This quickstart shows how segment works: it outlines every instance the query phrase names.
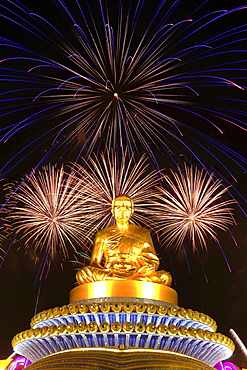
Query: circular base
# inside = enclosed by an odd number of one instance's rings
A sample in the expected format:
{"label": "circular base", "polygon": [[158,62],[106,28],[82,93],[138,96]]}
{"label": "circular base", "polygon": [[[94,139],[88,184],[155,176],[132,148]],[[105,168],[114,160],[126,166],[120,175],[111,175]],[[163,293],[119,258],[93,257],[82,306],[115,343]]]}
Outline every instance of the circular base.
{"label": "circular base", "polygon": [[177,292],[173,289],[167,286],[161,284],[149,282],[135,281],[124,281],[112,280],[110,281],[101,281],[83,284],[78,286],[71,290],[70,295],[70,303],[78,302],[78,301],[95,298],[122,297],[131,297],[151,299],[168,302],[177,305],[178,303],[178,299]]}
{"label": "circular base", "polygon": [[119,369],[138,370],[149,369],[156,370],[160,370],[164,369],[169,370],[213,370],[212,367],[198,360],[184,355],[166,351],[139,349],[130,349],[126,350],[102,348],[102,349],[89,348],[85,349],[78,349],[63,351],[43,358],[28,366],[30,370],[50,369],[55,370],[65,369],[70,370],[79,370],[84,369],[91,370],[115,370]]}

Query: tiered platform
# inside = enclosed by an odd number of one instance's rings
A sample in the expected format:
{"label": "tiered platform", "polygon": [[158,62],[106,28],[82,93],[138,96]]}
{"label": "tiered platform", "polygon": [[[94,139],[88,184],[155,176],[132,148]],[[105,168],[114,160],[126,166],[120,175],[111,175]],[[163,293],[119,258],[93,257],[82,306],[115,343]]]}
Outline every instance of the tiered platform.
{"label": "tiered platform", "polygon": [[[165,369],[174,362],[172,368],[186,368],[205,369],[231,356],[234,349],[234,345],[230,338],[216,332],[217,327],[215,321],[205,314],[177,306],[177,293],[171,288],[153,283],[113,281],[105,282],[90,283],[74,288],[71,292],[69,305],[46,310],[34,316],[31,322],[31,329],[22,332],[14,337],[13,342],[14,351],[28,358],[33,362],[29,369],[48,368],[59,369],[63,368],[106,369],[124,368],[133,369],[146,369],[139,364],[151,359],[147,368],[156,369]],[[107,367],[102,364],[103,358],[111,358],[112,366]],[[63,361],[63,366],[57,367],[59,362]],[[91,362],[91,367],[85,364]]]}

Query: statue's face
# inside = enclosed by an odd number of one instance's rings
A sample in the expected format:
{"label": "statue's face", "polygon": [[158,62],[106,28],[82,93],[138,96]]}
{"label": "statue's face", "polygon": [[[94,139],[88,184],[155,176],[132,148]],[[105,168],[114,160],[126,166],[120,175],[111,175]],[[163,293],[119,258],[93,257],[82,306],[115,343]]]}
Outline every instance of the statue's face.
{"label": "statue's face", "polygon": [[133,212],[132,203],[127,199],[122,198],[124,199],[118,198],[120,199],[116,199],[113,205],[113,215],[117,221],[120,220],[124,221],[128,221],[130,218]]}

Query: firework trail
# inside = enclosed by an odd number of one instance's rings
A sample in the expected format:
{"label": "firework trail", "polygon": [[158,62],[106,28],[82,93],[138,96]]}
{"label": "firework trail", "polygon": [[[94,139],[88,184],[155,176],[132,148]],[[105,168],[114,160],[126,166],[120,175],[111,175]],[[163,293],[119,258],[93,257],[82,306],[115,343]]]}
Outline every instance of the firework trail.
{"label": "firework trail", "polygon": [[[112,199],[122,193],[128,194],[134,201],[135,211],[131,221],[152,229],[157,232],[162,246],[181,247],[187,237],[195,250],[198,243],[206,248],[206,237],[210,236],[217,240],[215,229],[220,228],[226,230],[228,224],[233,223],[233,217],[228,206],[235,201],[223,200],[222,196],[228,189],[221,189],[221,182],[205,172],[196,169],[185,167],[185,171],[172,172],[173,178],[164,176],[164,185],[160,187],[161,179],[161,173],[157,171],[150,171],[147,160],[144,156],[136,163],[125,154],[119,164],[114,152],[94,158],[90,157],[84,166],[77,163],[72,164],[68,172],[50,165],[32,174],[28,181],[23,181],[17,192],[11,193],[12,198],[12,208],[8,213],[7,219],[12,221],[12,227],[17,235],[24,239],[26,247],[40,252],[36,256],[45,255],[53,260],[58,252],[68,259],[70,247],[75,251],[81,249],[86,252],[91,248],[94,237],[97,231],[110,225],[114,222],[111,212]],[[10,203],[7,208],[11,208]]]}
{"label": "firework trail", "polygon": [[152,201],[155,197],[156,193],[155,187],[159,184],[160,174],[157,170],[151,171],[150,166],[147,159],[144,155],[136,162],[133,155],[130,160],[126,152],[119,161],[114,152],[104,154],[102,153],[99,157],[89,158],[84,166],[77,163],[73,165],[77,179],[84,182],[84,192],[87,198],[91,200],[87,210],[89,216],[87,222],[94,226],[89,227],[94,231],[109,226],[114,220],[111,213],[112,200],[120,194],[127,194],[134,200],[135,212],[131,219],[135,223],[149,226],[151,221],[147,216],[150,212],[150,207],[152,207]]}
{"label": "firework trail", "polygon": [[54,258],[60,250],[61,254],[68,258],[67,248],[68,244],[74,248],[74,244],[78,244],[82,237],[82,231],[80,227],[82,221],[81,210],[86,200],[83,194],[83,185],[78,180],[75,184],[73,176],[68,176],[62,168],[58,170],[54,166],[50,165],[39,171],[34,171],[27,181],[23,181],[19,187],[18,191],[11,192],[12,196],[11,204],[7,204],[10,210],[8,218],[12,221],[12,226],[16,233],[24,238],[26,247],[31,247],[35,251],[39,249],[44,250],[50,258]]}
{"label": "firework trail", "polygon": [[[151,162],[159,168],[165,166],[157,153],[162,150],[166,162],[172,165],[180,160],[181,152],[189,162],[192,158],[209,171],[225,179],[228,184],[237,179],[237,168],[245,172],[246,158],[233,148],[226,145],[225,136],[233,134],[240,138],[246,131],[246,113],[242,108],[246,100],[245,88],[246,71],[243,67],[246,59],[245,34],[247,28],[244,15],[247,9],[243,6],[230,10],[221,10],[203,14],[205,3],[200,3],[193,11],[187,2],[165,1],[152,2],[143,0],[136,2],[120,1],[111,6],[105,1],[95,2],[93,9],[89,2],[58,1],[48,2],[45,11],[34,5],[29,9],[19,1],[3,2],[0,6],[1,16],[7,35],[1,39],[2,59],[1,63],[2,81],[6,81],[6,87],[1,95],[2,101],[1,119],[4,123],[1,133],[2,143],[11,144],[16,137],[21,137],[23,145],[18,144],[3,164],[1,174],[6,174],[21,161],[36,153],[38,166],[50,160],[57,161],[62,155],[63,161],[80,154],[86,159],[90,154],[112,149],[125,153],[126,146],[129,153],[148,153]],[[60,11],[56,20],[52,14],[58,14],[55,7]],[[25,132],[33,133],[28,137]]]}
{"label": "firework trail", "polygon": [[233,199],[227,200],[223,200],[223,194],[227,192],[227,188],[223,188],[220,180],[214,178],[214,173],[208,175],[204,170],[200,171],[196,168],[185,166],[184,171],[179,168],[177,172],[172,171],[172,178],[168,176],[164,177],[165,182],[163,187],[159,188],[158,202],[156,205],[156,213],[160,228],[159,228],[165,240],[166,244],[181,248],[187,237],[191,243],[194,250],[199,246],[207,248],[206,240],[209,235],[216,241],[218,241],[216,229],[228,230],[228,225],[234,223],[234,219],[229,205],[235,202]]}
{"label": "firework trail", "polygon": [[16,188],[16,184],[10,185],[7,200],[3,206],[3,221],[1,229],[5,230],[8,226],[9,238],[10,242],[6,250],[2,249],[2,262],[4,261],[9,251],[16,242],[21,241],[24,247],[27,252],[31,251],[32,257],[38,269],[36,280],[40,280],[49,273],[51,266],[53,260],[61,261],[61,268],[71,256],[77,259],[77,251],[84,250],[84,258],[90,246],[88,236],[89,232],[85,220],[85,212],[82,210],[86,210],[90,201],[84,191],[84,188],[87,184],[75,177],[73,170],[68,173],[65,172],[63,167],[49,165],[39,170],[33,170]]}
{"label": "firework trail", "polygon": [[[0,104],[1,175],[7,182],[27,172],[26,178],[14,188],[5,207],[11,208],[9,215],[10,226],[15,232],[9,250],[18,237],[22,237],[31,254],[34,250],[39,265],[38,278],[44,277],[53,261],[50,256],[62,256],[66,259],[73,250],[87,252],[97,229],[111,222],[110,200],[118,191],[131,193],[136,204],[135,221],[145,225],[148,216],[144,211],[152,207],[157,189],[151,194],[152,185],[157,185],[155,174],[148,178],[148,168],[142,167],[143,174],[136,179],[139,174],[138,164],[145,152],[153,169],[172,167],[174,171],[185,162],[215,173],[215,178],[222,178],[225,186],[233,185],[234,197],[245,201],[241,185],[247,162],[244,153],[246,146],[246,29],[246,6],[236,7],[234,0],[232,10],[210,8],[210,1],[162,0],[94,0],[44,0],[40,1],[0,0],[0,77],[1,81]],[[196,242],[203,241],[208,229],[189,229],[184,241],[192,236]],[[170,197],[162,191],[155,204],[164,205],[177,193],[167,181]],[[122,181],[126,173],[128,160],[137,166],[132,182]],[[121,157],[126,153],[125,167],[120,177]],[[179,243],[170,230],[167,243]],[[67,172],[62,169],[61,163],[66,164],[76,162]],[[224,226],[231,218],[223,212]],[[165,234],[166,220],[163,213],[163,230]],[[214,229],[208,228],[213,237],[217,237]],[[80,164],[81,155],[85,160],[87,166]],[[116,159],[107,154],[113,149]],[[157,223],[160,213],[152,220]],[[216,200],[208,208],[220,203]],[[145,196],[138,192],[138,185]],[[173,214],[177,212],[177,202]],[[41,168],[49,163],[50,167]],[[54,197],[48,196],[54,191]],[[172,255],[169,259],[172,267]]]}
{"label": "firework trail", "polygon": [[[117,164],[116,155],[107,153],[106,157],[102,154],[99,158],[89,158],[86,167],[79,164],[72,164],[66,173],[63,168],[50,165],[39,171],[33,171],[28,179],[23,180],[17,191],[10,190],[10,199],[5,206],[5,217],[15,234],[14,239],[23,240],[26,249],[32,249],[37,259],[37,263],[46,264],[47,260],[51,261],[59,255],[65,262],[70,256],[70,249],[74,252],[82,250],[84,254],[89,251],[96,233],[99,229],[110,225],[114,221],[111,212],[111,203],[113,198],[122,193],[130,195],[135,203],[135,213],[132,221],[139,223],[150,224],[147,214],[155,193],[154,189],[158,182],[158,172],[148,170],[147,158],[143,157],[136,163],[132,160],[127,159],[127,155],[123,156],[121,162]],[[41,266],[40,271],[44,271],[45,267]]]}

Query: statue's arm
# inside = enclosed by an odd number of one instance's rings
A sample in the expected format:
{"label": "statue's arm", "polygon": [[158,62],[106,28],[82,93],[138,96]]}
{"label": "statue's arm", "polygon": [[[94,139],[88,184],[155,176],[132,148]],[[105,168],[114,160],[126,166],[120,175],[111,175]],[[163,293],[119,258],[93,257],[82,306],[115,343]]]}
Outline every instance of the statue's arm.
{"label": "statue's arm", "polygon": [[[147,231],[146,240],[144,244],[143,245],[142,251],[142,255],[145,260],[146,266],[150,271],[155,271],[158,269],[159,265],[159,259],[156,254],[151,236],[149,231]],[[144,265],[143,269],[145,267]]]}
{"label": "statue's arm", "polygon": [[91,266],[101,268],[101,269],[105,267],[102,266],[103,256],[103,240],[102,236],[98,233],[97,234],[95,240],[91,257],[90,264]]}

